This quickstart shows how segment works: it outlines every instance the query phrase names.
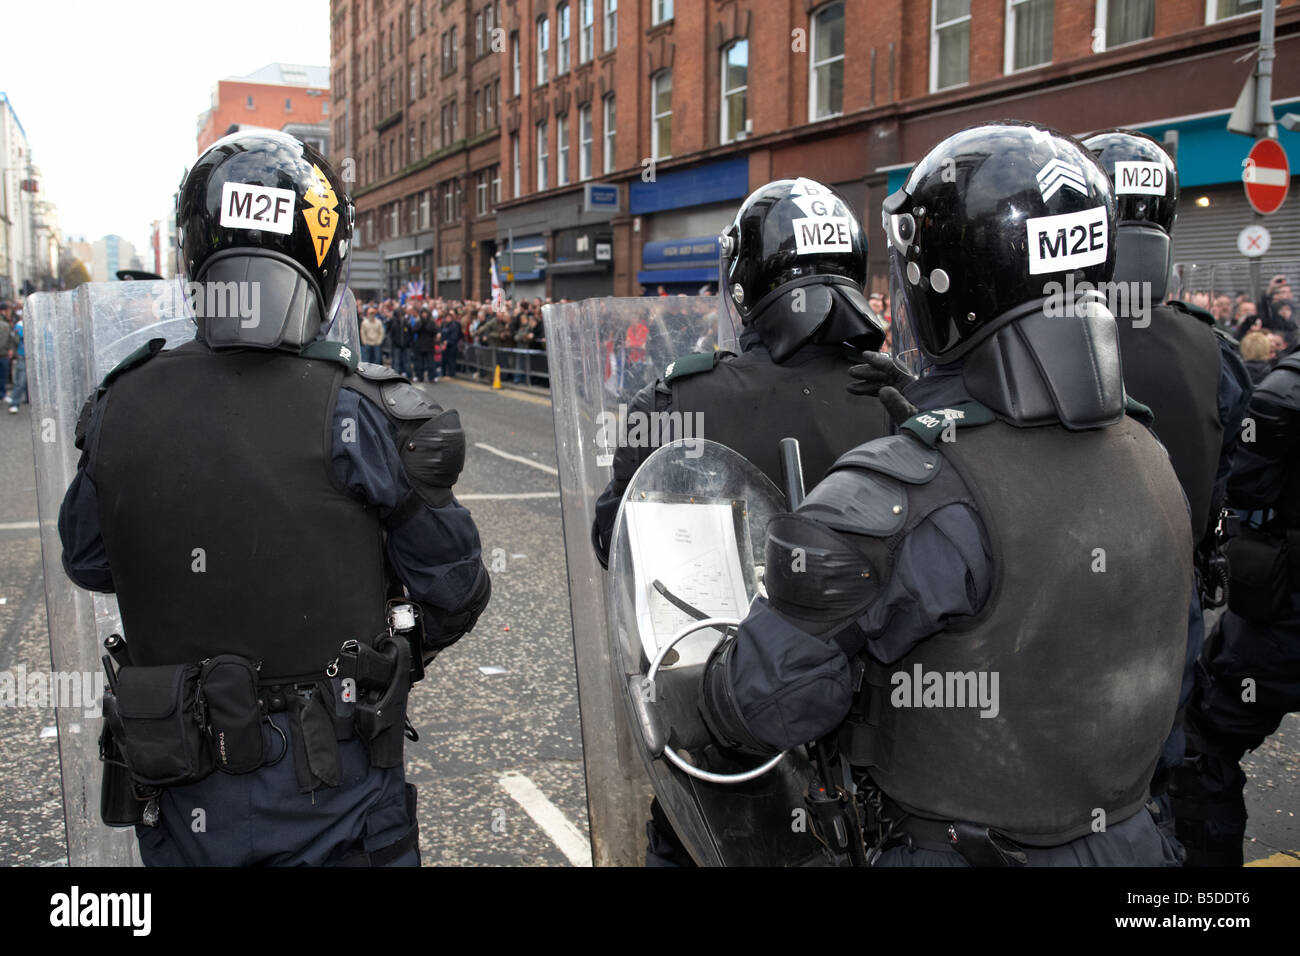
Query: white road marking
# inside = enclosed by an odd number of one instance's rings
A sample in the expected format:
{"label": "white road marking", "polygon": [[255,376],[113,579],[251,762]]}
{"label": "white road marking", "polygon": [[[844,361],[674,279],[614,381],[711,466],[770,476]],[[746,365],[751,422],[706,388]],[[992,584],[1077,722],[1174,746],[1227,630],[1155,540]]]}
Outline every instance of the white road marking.
{"label": "white road marking", "polygon": [[558,498],[559,492],[531,492],[527,493],[497,493],[456,495],[457,501],[496,500],[535,499]]}
{"label": "white road marking", "polygon": [[588,867],[592,865],[590,844],[583,834],[536,786],[528,777],[516,772],[508,772],[499,777],[499,784],[525,811],[561,851],[573,866]]}
{"label": "white road marking", "polygon": [[524,464],[545,472],[551,475],[558,475],[557,469],[525,457],[512,454],[483,443],[474,443],[477,447],[503,458]]}
{"label": "white road marking", "polygon": [[15,530],[32,530],[39,529],[39,522],[35,521],[0,523],[0,531]]}

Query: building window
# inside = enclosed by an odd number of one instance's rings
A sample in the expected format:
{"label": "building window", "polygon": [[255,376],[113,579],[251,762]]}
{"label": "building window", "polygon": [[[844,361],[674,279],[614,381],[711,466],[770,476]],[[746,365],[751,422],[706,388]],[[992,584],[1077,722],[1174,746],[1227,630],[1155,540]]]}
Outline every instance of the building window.
{"label": "building window", "polygon": [[431,190],[425,190],[420,193],[419,229],[430,229]]}
{"label": "building window", "polygon": [[254,99],[252,95],[248,95],[246,99],[246,109],[254,109]]}
{"label": "building window", "polygon": [[400,233],[400,202],[392,202],[389,207],[389,238],[397,237]]}
{"label": "building window", "polygon": [[292,102],[291,98],[286,98],[284,108],[286,112],[292,112]]}
{"label": "building window", "polygon": [[656,25],[667,21],[673,19],[673,0],[652,0],[652,25]]}
{"label": "building window", "polygon": [[451,69],[455,70],[457,66],[458,46],[458,28],[454,26],[450,30],[451,46]]}
{"label": "building window", "polygon": [[931,54],[930,75],[932,92],[967,83],[969,79],[970,25],[970,0],[932,0]]}
{"label": "building window", "polygon": [[488,186],[487,171],[481,171],[475,175],[475,208],[476,216],[482,217],[486,215],[488,211],[487,203],[488,193]]}
{"label": "building window", "polygon": [[407,199],[408,218],[410,233],[415,234],[419,229],[419,214],[418,197],[412,196]]}
{"label": "building window", "polygon": [[605,0],[605,7],[603,41],[603,48],[605,52],[614,50],[617,46],[618,0]]}
{"label": "building window", "polygon": [[561,3],[556,9],[557,21],[557,39],[558,43],[556,76],[562,75],[568,72],[570,61],[570,9],[568,3]]}
{"label": "building window", "polygon": [[616,132],[615,113],[615,97],[612,93],[604,97],[603,146],[603,170],[607,175],[615,170],[615,136]]}
{"label": "building window", "polygon": [[747,39],[733,43],[724,49],[722,56],[721,143],[728,143],[743,135],[746,129],[747,53]]}
{"label": "building window", "polygon": [[652,159],[663,159],[671,156],[672,80],[671,70],[663,70],[652,77],[652,102],[651,106],[652,126]]}
{"label": "building window", "polygon": [[1155,0],[1098,0],[1097,7],[1094,51],[1099,52],[1129,43],[1151,38],[1154,34]]}
{"label": "building window", "polygon": [[494,80],[490,87],[487,88],[486,97],[487,106],[486,107],[488,128],[496,128],[498,114],[499,80]]}
{"label": "building window", "polygon": [[483,13],[480,11],[475,14],[475,57],[482,57],[484,50],[484,32]]}
{"label": "building window", "polygon": [[419,94],[422,98],[426,94],[428,73],[427,70],[427,55],[422,55],[420,61],[420,79]]}
{"label": "building window", "polygon": [[1050,63],[1052,58],[1053,0],[1007,0],[1007,28],[1005,73],[1009,73]]}
{"label": "building window", "polygon": [[557,185],[563,186],[567,184],[569,180],[568,166],[569,146],[569,118],[567,113],[557,118]]}
{"label": "building window", "polygon": [[420,30],[423,34],[427,27],[427,0],[421,0],[420,9]]}
{"label": "building window", "polygon": [[409,85],[408,102],[413,102],[417,96],[417,86],[418,78],[416,70],[412,67],[409,73]]}
{"label": "building window", "polygon": [[547,56],[549,48],[549,19],[543,15],[536,23],[537,43],[536,86],[546,83],[548,79],[547,66]]}
{"label": "building window", "polygon": [[499,165],[493,165],[490,170],[490,203],[493,210],[500,204],[500,180]]}
{"label": "building window", "polygon": [[481,90],[474,90],[474,108],[475,112],[474,119],[474,133],[477,134],[483,131],[484,127],[483,120],[483,107],[482,103],[483,95]]}
{"label": "building window", "polygon": [[594,52],[594,0],[579,0],[580,11],[579,62],[584,63],[592,59]]}
{"label": "building window", "polygon": [[450,44],[450,32],[445,32],[442,36],[442,52],[441,73],[444,75],[449,72],[450,66],[451,49]]}
{"label": "building window", "polygon": [[810,62],[810,97],[809,110],[811,119],[816,120],[840,114],[842,110],[844,63],[844,4],[836,3],[819,10],[812,18],[811,27],[813,55]]}
{"label": "building window", "polygon": [[510,35],[512,56],[512,96],[516,96],[520,95],[520,50],[519,35],[517,31],[513,31]]}
{"label": "building window", "polygon": [[548,149],[547,122],[543,121],[537,124],[537,190],[542,191],[547,188],[548,180],[548,162],[549,158]]}
{"label": "building window", "polygon": [[408,127],[408,162],[414,162],[417,158],[416,147],[415,128],[413,125]]}
{"label": "building window", "polygon": [[409,4],[409,19],[408,42],[412,41],[415,37],[417,29],[416,12],[415,3]]}
{"label": "building window", "polygon": [[455,190],[453,182],[449,181],[443,185],[443,194],[444,206],[443,223],[444,225],[452,223],[456,221],[455,197]]}
{"label": "building window", "polygon": [[592,174],[591,168],[593,132],[591,104],[586,104],[579,109],[580,142],[579,165],[579,176],[580,180],[590,179]]}
{"label": "building window", "polygon": [[419,154],[421,157],[427,154],[427,135],[426,121],[422,119],[420,122],[419,145]]}
{"label": "building window", "polygon": [[513,198],[519,198],[521,195],[521,173],[520,146],[518,133],[510,135],[511,149],[511,155],[513,182]]}
{"label": "building window", "polygon": [[1221,20],[1260,12],[1262,5],[1262,0],[1207,0],[1207,23],[1212,23]]}

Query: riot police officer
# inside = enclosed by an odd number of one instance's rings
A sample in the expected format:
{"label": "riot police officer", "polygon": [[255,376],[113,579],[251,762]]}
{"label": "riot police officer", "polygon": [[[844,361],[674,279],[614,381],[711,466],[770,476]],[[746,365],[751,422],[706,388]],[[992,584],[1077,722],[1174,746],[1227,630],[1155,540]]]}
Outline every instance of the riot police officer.
{"label": "riot police officer", "polygon": [[1251,396],[1227,492],[1230,506],[1248,511],[1248,524],[1229,546],[1231,580],[1228,607],[1207,639],[1196,669],[1196,685],[1186,712],[1186,759],[1174,775],[1172,790],[1178,835],[1187,850],[1187,866],[1241,866],[1247,813],[1244,798],[1245,776],[1239,764],[1246,751],[1257,748],[1288,713],[1300,709],[1300,543],[1300,355],[1292,351],[1260,382]]}
{"label": "riot police officer", "polygon": [[[808,178],[770,182],[749,195],[721,239],[720,271],[723,290],[720,297],[740,327],[740,355],[718,350],[679,357],[668,365],[662,378],[637,392],[629,406],[629,415],[702,412],[704,437],[735,449],[776,483],[782,482],[777,443],[782,436],[799,438],[806,475],[816,480],[840,454],[859,443],[888,433],[888,421],[875,398],[845,394],[843,380],[860,350],[877,348],[884,339],[884,327],[863,296],[867,267],[867,240],[849,204],[833,190]],[[607,562],[610,536],[622,494],[636,469],[656,448],[649,445],[615,449],[612,479],[597,502],[591,538],[603,565]]]}
{"label": "riot police officer", "polygon": [[1154,139],[1134,131],[1115,129],[1097,133],[1082,141],[1109,174],[1115,190],[1118,210],[1117,260],[1109,300],[1120,307],[1117,319],[1126,391],[1154,411],[1154,430],[1166,448],[1189,503],[1196,540],[1198,592],[1190,607],[1184,674],[1173,730],[1163,749],[1151,790],[1161,807],[1161,822],[1172,831],[1173,821],[1166,794],[1169,776],[1183,759],[1182,714],[1193,687],[1193,668],[1204,638],[1202,603],[1218,606],[1225,581],[1216,529],[1251,384],[1234,339],[1217,327],[1209,311],[1178,301],[1165,302],[1172,265],[1172,232],[1177,216],[1179,176],[1172,158]]}
{"label": "riot police officer", "polygon": [[1163,447],[1127,411],[1114,318],[1095,298],[1074,302],[1067,318],[1047,315],[1047,298],[1068,278],[1095,284],[1110,277],[1115,261],[1115,199],[1105,172],[1072,138],[1034,125],[1005,121],[965,129],[935,146],[883,206],[894,279],[894,345],[919,377],[904,388],[880,387],[880,398],[903,419],[899,434],[862,445],[842,457],[796,511],[769,524],[765,577],[768,599],[756,601],[734,640],[719,644],[704,674],[702,708],[717,740],[754,753],[769,753],[821,739],[854,768],[848,788],[860,808],[869,861],[885,865],[1166,865],[1177,859],[1147,810],[1149,781],[1176,707],[1191,585],[1191,528],[1183,495]]}
{"label": "riot police officer", "polygon": [[141,857],[149,865],[419,865],[414,789],[405,784],[402,757],[406,692],[432,656],[471,629],[491,593],[474,522],[452,493],[466,447],[456,412],[439,409],[404,378],[381,366],[358,365],[352,348],[323,338],[345,297],[354,210],[335,171],[315,149],[286,134],[258,129],[229,135],[203,152],[181,185],[177,213],[179,260],[193,293],[197,338],[170,350],[157,338],[117,366],[85,404],[76,434],[82,457],[58,519],[67,573],[80,587],[117,594],[124,630],[106,711],[111,744],[132,776],[123,804],[136,803]]}
{"label": "riot police officer", "polygon": [[[778,485],[782,480],[778,452],[780,438],[797,437],[806,474],[819,478],[838,456],[860,442],[889,433],[889,422],[874,397],[846,394],[842,383],[859,351],[880,347],[885,328],[862,294],[867,272],[867,240],[849,204],[830,188],[807,178],[774,181],[756,189],[745,201],[721,238],[720,271],[723,303],[740,329],[740,355],[718,350],[679,357],[666,367],[663,378],[638,391],[629,405],[629,415],[702,412],[705,437],[735,449]],[[623,493],[640,464],[656,449],[650,446],[616,448],[611,481],[596,503],[591,539],[602,564],[607,564],[612,529]],[[653,865],[691,865],[656,801],[653,805],[647,861]]]}

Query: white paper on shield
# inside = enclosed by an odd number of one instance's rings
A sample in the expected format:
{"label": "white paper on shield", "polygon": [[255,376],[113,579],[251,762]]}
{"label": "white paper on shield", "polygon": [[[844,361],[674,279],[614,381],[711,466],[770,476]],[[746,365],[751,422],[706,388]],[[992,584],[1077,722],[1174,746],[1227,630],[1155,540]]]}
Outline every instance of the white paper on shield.
{"label": "white paper on shield", "polygon": [[[692,620],[655,590],[652,583],[659,579],[673,594],[710,617],[742,619],[750,602],[745,586],[732,509],[728,503],[699,504],[644,501],[626,504],[629,538],[633,561],[637,619],[642,645],[648,659],[652,659],[663,644]],[[681,658],[673,667],[703,663],[722,635],[714,629],[696,632],[675,646]]]}

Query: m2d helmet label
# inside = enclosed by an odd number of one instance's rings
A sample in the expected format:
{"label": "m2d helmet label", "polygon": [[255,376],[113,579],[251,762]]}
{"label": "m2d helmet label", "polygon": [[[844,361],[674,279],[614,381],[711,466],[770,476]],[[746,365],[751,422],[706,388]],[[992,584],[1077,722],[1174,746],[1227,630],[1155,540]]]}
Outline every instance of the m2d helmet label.
{"label": "m2d helmet label", "polygon": [[294,215],[296,196],[294,190],[245,183],[227,182],[223,184],[220,223],[223,227],[253,230],[264,230],[287,235],[293,232]]}
{"label": "m2d helmet label", "polygon": [[1116,195],[1132,194],[1166,196],[1168,187],[1168,174],[1163,164],[1155,162],[1137,161],[1116,161],[1115,166],[1114,183]]}
{"label": "m2d helmet label", "polygon": [[852,252],[852,223],[848,217],[838,216],[816,216],[792,220],[796,244],[797,255]]}
{"label": "m2d helmet label", "polygon": [[1071,213],[1027,219],[1026,223],[1029,258],[1029,271],[1031,275],[1057,273],[1105,262],[1108,256],[1108,241],[1109,237],[1107,211],[1105,206]]}

